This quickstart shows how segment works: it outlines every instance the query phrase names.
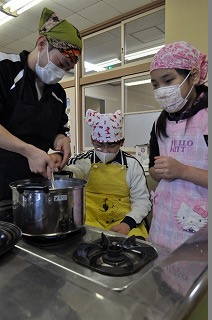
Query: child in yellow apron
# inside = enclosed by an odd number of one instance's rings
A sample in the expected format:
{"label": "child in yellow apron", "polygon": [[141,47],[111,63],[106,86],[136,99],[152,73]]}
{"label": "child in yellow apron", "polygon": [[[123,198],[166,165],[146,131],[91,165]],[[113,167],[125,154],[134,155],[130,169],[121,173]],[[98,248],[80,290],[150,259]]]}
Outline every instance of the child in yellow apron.
{"label": "child in yellow apron", "polygon": [[[118,164],[113,164],[95,163],[91,165],[90,172],[90,176],[86,188],[86,220],[85,224],[105,229],[111,230],[111,228],[121,223],[131,209],[130,195],[129,188],[126,182],[126,166]],[[146,238],[148,234],[143,222],[139,226],[132,229],[128,232],[128,236],[134,235]]]}
{"label": "child in yellow apron", "polygon": [[94,148],[84,153],[79,154],[69,160],[68,164],[64,169],[72,171],[75,178],[87,180],[86,191],[86,219],[85,224],[91,226],[112,231],[129,236],[133,235],[142,237],[146,239],[148,235],[146,227],[143,221],[151,210],[151,204],[149,192],[147,188],[145,173],[140,163],[136,158],[120,149],[124,142],[123,131],[123,118],[119,110],[114,113],[102,114],[90,109],[86,112],[86,121],[92,127],[91,140]]}

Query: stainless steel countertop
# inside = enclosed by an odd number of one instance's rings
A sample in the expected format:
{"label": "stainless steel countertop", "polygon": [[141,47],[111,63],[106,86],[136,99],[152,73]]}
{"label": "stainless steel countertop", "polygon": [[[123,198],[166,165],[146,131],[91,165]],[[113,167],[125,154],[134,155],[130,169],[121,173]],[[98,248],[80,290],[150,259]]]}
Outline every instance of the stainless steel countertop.
{"label": "stainless steel countertop", "polygon": [[27,319],[40,320],[92,320],[96,319],[131,320],[136,318],[140,320],[183,320],[207,292],[208,284],[208,231],[206,227],[193,236],[180,247],[172,253],[168,253],[161,259],[160,254],[163,250],[157,247],[159,256],[144,276],[124,290],[120,292],[109,290],[103,286],[92,284],[86,279],[82,278],[56,263],[52,263],[47,259],[42,258],[36,253],[22,250],[21,245],[22,240],[10,251],[0,257],[0,309],[1,319],[8,320],[23,320]]}

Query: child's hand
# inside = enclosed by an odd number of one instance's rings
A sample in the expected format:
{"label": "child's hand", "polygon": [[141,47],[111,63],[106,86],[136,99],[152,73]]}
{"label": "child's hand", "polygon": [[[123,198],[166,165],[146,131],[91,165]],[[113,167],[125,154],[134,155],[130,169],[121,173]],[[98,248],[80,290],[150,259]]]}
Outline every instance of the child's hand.
{"label": "child's hand", "polygon": [[56,167],[57,167],[59,171],[61,168],[62,158],[63,160],[62,154],[55,152],[57,153],[53,153],[49,154]]}
{"label": "child's hand", "polygon": [[175,180],[173,179],[181,178],[185,165],[181,163],[175,159],[171,157],[163,156],[157,156],[156,158],[155,156],[154,169],[155,167],[155,172],[158,176],[160,179],[164,179],[170,181]]}
{"label": "child's hand", "polygon": [[129,225],[124,222],[121,222],[121,223],[112,227],[111,228],[110,230],[114,232],[120,233],[124,235],[127,235],[129,233],[130,229]]}

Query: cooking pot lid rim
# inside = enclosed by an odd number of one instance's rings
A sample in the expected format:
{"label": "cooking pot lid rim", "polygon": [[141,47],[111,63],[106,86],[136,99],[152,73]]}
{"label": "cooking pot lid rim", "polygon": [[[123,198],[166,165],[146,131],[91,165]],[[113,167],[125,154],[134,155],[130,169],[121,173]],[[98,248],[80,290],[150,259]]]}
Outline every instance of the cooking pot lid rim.
{"label": "cooking pot lid rim", "polygon": [[[13,181],[14,182],[9,183],[9,186],[12,188],[19,186],[21,186],[23,187],[27,185],[28,186],[31,184],[36,184],[40,183],[43,187],[44,185],[44,183],[48,182],[48,184],[51,184],[51,180],[50,180],[43,178],[34,178],[30,179],[26,179]],[[62,181],[66,182],[68,181],[77,183],[75,184],[77,185],[66,186],[66,188],[68,188],[84,186],[87,182],[86,180],[74,178],[70,178],[61,176],[59,177],[55,177],[56,182],[57,181]],[[57,188],[60,189],[62,188]]]}

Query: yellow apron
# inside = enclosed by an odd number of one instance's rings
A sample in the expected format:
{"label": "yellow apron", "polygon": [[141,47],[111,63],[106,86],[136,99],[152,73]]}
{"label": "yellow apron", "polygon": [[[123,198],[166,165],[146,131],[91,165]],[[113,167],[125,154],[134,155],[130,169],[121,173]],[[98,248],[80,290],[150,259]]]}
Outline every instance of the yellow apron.
{"label": "yellow apron", "polygon": [[[109,230],[112,226],[116,225],[122,221],[126,215],[131,209],[129,190],[126,180],[126,165],[112,164],[95,163],[91,164],[90,175],[86,188],[86,220],[85,224],[92,226]],[[142,223],[138,227],[131,229],[127,236],[135,235],[136,236],[142,236],[147,239],[148,234],[144,224]]]}

